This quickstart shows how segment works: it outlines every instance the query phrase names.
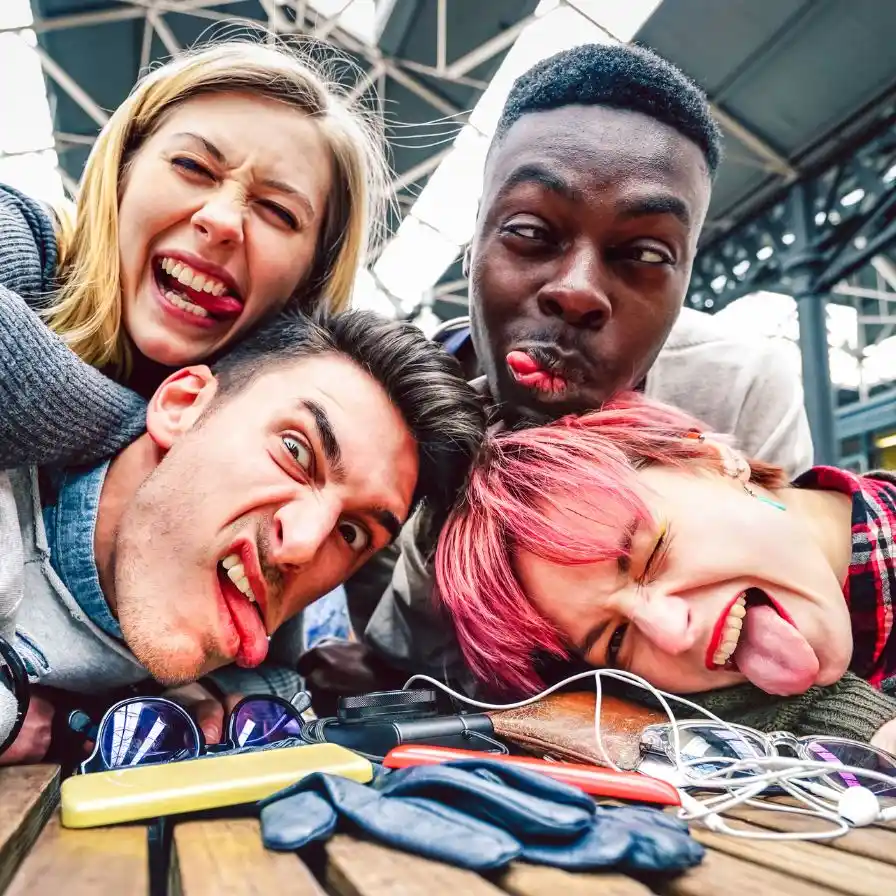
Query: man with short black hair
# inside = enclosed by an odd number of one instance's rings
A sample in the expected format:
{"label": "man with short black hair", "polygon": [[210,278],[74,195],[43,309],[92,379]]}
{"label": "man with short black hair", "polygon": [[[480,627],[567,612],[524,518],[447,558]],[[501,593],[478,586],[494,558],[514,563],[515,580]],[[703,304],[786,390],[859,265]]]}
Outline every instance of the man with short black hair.
{"label": "man with short black hair", "polygon": [[[417,504],[439,517],[458,491],[484,431],[484,412],[455,361],[408,324],[383,320],[371,312],[347,312],[319,326],[300,315],[284,316],[240,345],[213,368],[198,364],[171,374],[156,391],[146,410],[146,432],[109,462],[88,468],[67,469],[51,477],[25,469],[0,478],[0,507],[12,508],[0,521],[0,543],[19,549],[1,552],[0,630],[10,638],[35,683],[82,694],[100,693],[153,678],[162,685],[194,688],[180,702],[198,702],[195,682],[203,676],[215,694],[277,693],[289,700],[301,685],[295,666],[303,646],[301,611],[361,568],[377,552],[391,543]],[[37,761],[41,755],[17,742],[5,760]],[[219,719],[198,719],[206,731],[221,724]],[[0,744],[7,734],[0,716]]]}
{"label": "man with short black hair", "polygon": [[[685,410],[717,431],[734,434],[746,454],[778,464],[793,476],[812,465],[812,449],[798,375],[772,340],[749,342],[727,333],[711,316],[682,308],[721,150],[721,138],[703,92],[675,67],[647,49],[617,45],[584,45],[542,61],[514,82],[488,153],[474,236],[465,260],[469,277],[471,330],[468,338],[452,332],[452,346],[468,370],[486,374],[477,385],[493,405],[496,423],[540,422],[594,409],[612,395],[630,388]],[[401,554],[393,573],[384,555],[347,585],[354,625],[391,664],[416,671],[450,672],[457,657],[450,624],[433,616],[429,541],[409,525],[400,540]]]}

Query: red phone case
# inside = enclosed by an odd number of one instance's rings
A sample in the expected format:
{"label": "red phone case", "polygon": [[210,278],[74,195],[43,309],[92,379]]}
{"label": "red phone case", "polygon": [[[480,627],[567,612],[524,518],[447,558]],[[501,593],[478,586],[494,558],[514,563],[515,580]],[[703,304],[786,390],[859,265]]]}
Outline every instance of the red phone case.
{"label": "red phone case", "polygon": [[541,773],[556,780],[572,785],[592,795],[631,801],[652,803],[660,805],[679,806],[681,802],[678,792],[671,784],[634,772],[617,771],[597,766],[560,762],[553,762],[534,758],[491,754],[473,751],[422,745],[404,745],[392,749],[386,756],[383,764],[388,768],[401,768],[410,766],[439,764],[459,759],[486,759]]}

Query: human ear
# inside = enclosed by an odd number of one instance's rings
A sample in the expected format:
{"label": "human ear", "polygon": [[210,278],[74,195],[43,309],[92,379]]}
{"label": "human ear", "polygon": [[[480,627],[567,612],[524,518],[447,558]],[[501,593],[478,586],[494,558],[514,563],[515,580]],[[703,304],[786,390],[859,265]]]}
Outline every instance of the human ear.
{"label": "human ear", "polygon": [[751,467],[743,454],[738,450],[722,442],[708,438],[703,441],[718,454],[723,474],[743,484],[749,483],[752,473]]}
{"label": "human ear", "polygon": [[462,274],[465,279],[469,278],[471,259],[471,246],[469,243],[464,249],[462,261]]}
{"label": "human ear", "polygon": [[170,375],[158,388],[150,401],[147,411],[147,431],[154,443],[160,448],[167,451],[181,436],[192,428],[203,412],[207,409],[217,392],[217,380],[206,365],[199,365],[181,369]]}

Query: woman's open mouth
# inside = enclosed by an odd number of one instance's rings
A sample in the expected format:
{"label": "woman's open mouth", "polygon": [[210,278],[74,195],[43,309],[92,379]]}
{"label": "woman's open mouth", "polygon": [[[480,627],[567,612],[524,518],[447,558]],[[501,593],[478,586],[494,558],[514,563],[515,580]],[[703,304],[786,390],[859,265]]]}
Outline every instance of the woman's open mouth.
{"label": "woman's open mouth", "polygon": [[233,320],[243,311],[243,302],[232,285],[220,279],[196,269],[180,259],[167,256],[156,257],[152,265],[155,282],[163,298],[176,308],[193,316],[200,322],[208,323]]}
{"label": "woman's open mouth", "polygon": [[717,622],[707,649],[706,668],[712,671],[721,670],[741,673],[753,684],[768,693],[783,696],[803,692],[813,685],[819,669],[818,660],[810,645],[780,605],[760,588],[750,588],[732,601]]}

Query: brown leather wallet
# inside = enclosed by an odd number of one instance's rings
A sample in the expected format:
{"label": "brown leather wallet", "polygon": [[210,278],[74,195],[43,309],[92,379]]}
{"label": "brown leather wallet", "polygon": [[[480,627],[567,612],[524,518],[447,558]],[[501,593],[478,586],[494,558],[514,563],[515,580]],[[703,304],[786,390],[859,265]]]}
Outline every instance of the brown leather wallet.
{"label": "brown leather wallet", "polygon": [[[597,746],[594,728],[595,697],[593,693],[564,693],[553,695],[522,709],[489,712],[496,734],[535,755],[560,760],[602,765],[606,764]],[[604,745],[611,759],[621,768],[634,769],[638,763],[640,734],[646,725],[666,721],[664,714],[622,699],[604,695],[601,702],[601,734]]]}

